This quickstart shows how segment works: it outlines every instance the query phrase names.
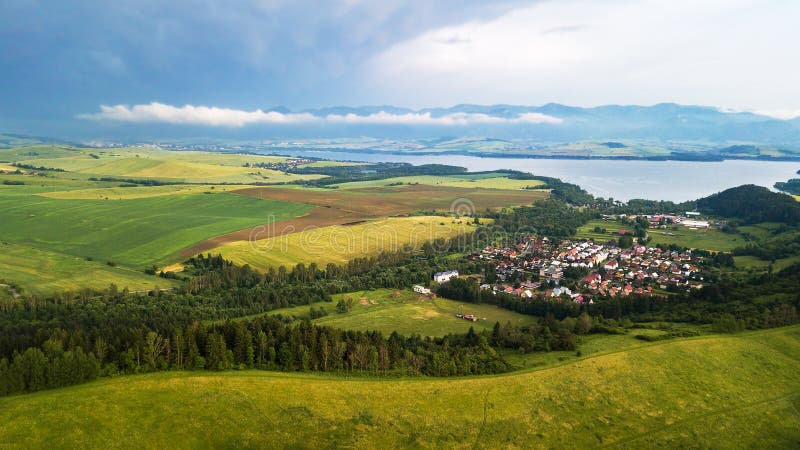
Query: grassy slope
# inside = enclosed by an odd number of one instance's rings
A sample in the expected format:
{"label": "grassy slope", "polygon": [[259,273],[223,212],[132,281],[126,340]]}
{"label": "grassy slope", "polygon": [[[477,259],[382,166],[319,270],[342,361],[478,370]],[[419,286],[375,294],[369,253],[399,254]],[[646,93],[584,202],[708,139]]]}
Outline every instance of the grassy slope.
{"label": "grassy slope", "polygon": [[[330,315],[314,320],[315,323],[336,328],[359,330],[378,330],[387,335],[394,331],[404,335],[419,334],[425,336],[442,336],[452,333],[465,333],[473,326],[477,331],[491,329],[496,322],[524,325],[531,322],[531,317],[490,305],[480,305],[458,302],[442,298],[430,299],[419,295],[410,290],[397,291],[385,289],[333,295],[333,302],[276,310],[270,313],[299,317],[307,314],[310,308],[324,308]],[[352,298],[354,302],[353,309],[346,313],[335,313],[335,305],[342,298]],[[457,313],[474,314],[485,320],[470,322],[454,317]]]}
{"label": "grassy slope", "polygon": [[238,264],[248,264],[259,269],[284,265],[288,267],[301,262],[306,263],[315,262],[319,264],[340,263],[386,250],[399,250],[406,244],[421,246],[424,242],[439,238],[447,238],[472,231],[474,227],[467,223],[456,223],[450,218],[434,216],[416,216],[381,219],[349,226],[333,226],[311,229],[252,242],[242,241],[229,243],[213,250]]}
{"label": "grassy slope", "polygon": [[651,448],[655,447],[790,448],[800,443],[800,327],[737,335],[707,337],[651,344],[625,351],[595,356],[547,369],[507,375],[456,379],[401,379],[397,380],[343,379],[333,376],[261,372],[199,373],[166,373],[110,379],[60,390],[0,399],[0,446],[11,444],[22,447],[333,447],[385,448],[398,447],[494,448],[503,447],[596,447]]}
{"label": "grassy slope", "polygon": [[[683,247],[694,248],[716,251],[729,251],[736,247],[745,245],[747,241],[740,234],[731,234],[712,229],[702,230],[693,230],[686,227],[679,227],[675,229],[647,229],[648,233],[652,238],[650,244],[675,244]],[[580,227],[576,236],[580,238],[592,239],[598,242],[603,242],[619,237],[611,234],[621,229],[632,229],[616,221],[608,220],[593,220]],[[598,226],[606,229],[606,234],[598,233],[593,230]],[[671,233],[675,236],[669,236],[665,233]]]}
{"label": "grassy slope", "polygon": [[199,195],[176,195],[124,200],[66,200],[20,195],[0,196],[0,206],[4,219],[0,226],[0,235],[5,241],[29,245],[83,257],[88,257],[136,266],[165,262],[185,247],[210,237],[264,223],[271,214],[279,220],[302,215],[311,208],[307,205],[252,198],[228,194]]}
{"label": "grassy slope", "polygon": [[0,151],[0,158],[11,161],[18,161],[31,165],[58,168],[88,176],[106,176],[156,179],[196,183],[245,183],[264,182],[271,183],[320,178],[320,175],[297,175],[266,169],[244,167],[245,163],[267,163],[284,161],[284,157],[229,154],[218,154],[198,152],[177,152],[145,147],[98,149],[80,149],[65,147],[37,146]]}
{"label": "grassy slope", "polygon": [[51,251],[42,250],[27,246],[0,243],[0,277],[12,281],[21,288],[23,292],[46,295],[67,290],[76,291],[82,288],[105,289],[113,282],[121,289],[127,287],[131,290],[147,290],[157,286],[163,288],[176,286],[178,282],[158,277],[147,275],[141,271],[122,267],[111,267],[103,262],[89,261],[82,258]]}
{"label": "grassy slope", "polygon": [[451,176],[436,176],[422,175],[420,176],[413,176],[399,177],[377,180],[344,183],[337,185],[343,189],[349,189],[386,186],[397,183],[411,184],[434,185],[465,188],[508,189],[523,189],[530,186],[539,186],[545,184],[541,181],[535,180],[517,180],[504,177],[495,177],[489,178],[481,177]]}
{"label": "grassy slope", "polygon": [[155,197],[167,195],[210,193],[226,192],[242,188],[239,186],[231,186],[219,185],[215,186],[207,185],[166,185],[164,186],[110,187],[102,188],[73,189],[65,191],[47,192],[38,195],[50,198],[67,199],[108,199],[113,200]]}

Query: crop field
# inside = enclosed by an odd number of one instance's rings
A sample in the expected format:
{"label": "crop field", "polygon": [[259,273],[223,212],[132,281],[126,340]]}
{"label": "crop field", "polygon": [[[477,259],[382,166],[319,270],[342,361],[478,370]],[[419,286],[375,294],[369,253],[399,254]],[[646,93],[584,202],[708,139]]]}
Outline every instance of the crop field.
{"label": "crop field", "polygon": [[154,197],[169,195],[179,195],[213,193],[228,192],[242,188],[239,186],[217,185],[165,185],[160,186],[113,187],[103,188],[76,189],[65,191],[60,191],[41,193],[40,195],[44,197],[58,199],[86,199],[95,200],[99,199],[110,200],[117,200]]}
{"label": "crop field", "polygon": [[83,258],[21,245],[0,243],[0,278],[12,281],[20,288],[22,294],[29,293],[39,295],[46,295],[66,291],[77,291],[83,288],[98,290],[108,288],[112,282],[121,290],[127,287],[130,291],[148,290],[154,287],[167,288],[178,286],[175,281],[145,274],[141,271],[119,266],[111,267],[104,262],[87,260]]}
{"label": "crop field", "polygon": [[302,215],[311,208],[307,205],[254,198],[223,193],[219,194],[172,195],[124,200],[66,200],[24,195],[0,195],[0,208],[3,212],[3,220],[0,224],[0,235],[4,241],[27,245],[80,257],[90,257],[103,262],[108,261],[138,267],[167,262],[186,247],[217,235],[265,223],[270,216],[280,220]]}
{"label": "crop field", "polygon": [[144,147],[101,149],[86,149],[47,147],[30,147],[0,151],[0,157],[30,165],[61,169],[74,173],[98,177],[102,176],[140,178],[196,183],[279,183],[307,179],[321,179],[322,175],[295,175],[274,170],[243,166],[247,164],[280,162],[287,158],[280,157],[253,155],[219,154],[196,152],[176,152]]}
{"label": "crop field", "polygon": [[514,190],[532,188],[545,184],[538,180],[523,180],[511,179],[507,177],[480,177],[458,176],[438,176],[422,175],[420,176],[411,176],[390,178],[381,180],[375,180],[343,183],[336,186],[342,189],[351,189],[388,186],[396,185],[400,183],[411,185],[418,184],[422,185],[452,187],[467,188],[499,189]]}
{"label": "crop field", "polygon": [[[491,330],[495,323],[522,325],[531,323],[533,317],[524,315],[490,305],[465,303],[441,298],[432,299],[409,290],[400,291],[385,289],[372,290],[333,295],[333,303],[320,303],[276,310],[269,313],[287,316],[302,317],[307,315],[310,308],[324,308],[330,315],[313,320],[316,324],[350,330],[376,330],[388,335],[395,331],[403,335],[442,336],[453,333],[465,333],[473,326],[476,331]],[[345,313],[336,313],[335,306],[340,299],[353,299],[353,309]],[[481,318],[476,323],[457,318],[455,314],[473,314]]]}
{"label": "crop field", "polygon": [[106,379],[90,384],[0,399],[0,446],[109,448],[129,444],[139,447],[353,447],[365,448],[442,447],[450,448],[593,447],[653,448],[662,447],[797,448],[800,438],[800,328],[792,327],[726,336],[713,336],[655,343],[623,351],[598,354],[555,367],[506,375],[462,378],[371,379],[364,375],[348,379],[338,376],[247,371],[210,374],[206,372],[174,372]]}
{"label": "crop field", "polygon": [[[662,229],[647,229],[648,233],[651,238],[651,245],[660,244],[668,245],[673,244],[683,247],[694,248],[715,251],[730,251],[736,247],[745,245],[748,241],[739,233],[727,233],[714,229],[699,229],[695,230],[684,227]],[[576,237],[583,239],[591,239],[597,242],[605,242],[619,237],[613,234],[622,229],[632,229],[614,220],[591,220],[579,228]],[[606,230],[606,234],[594,231],[596,226]]]}
{"label": "crop field", "polygon": [[[435,186],[414,185],[363,189],[341,190],[293,187],[268,187],[244,188],[232,192],[245,196],[320,206],[301,216],[278,223],[273,227],[267,227],[258,236],[259,240],[305,229],[359,223],[365,220],[399,216],[420,211],[438,211],[442,212],[470,210],[477,212],[527,204],[547,197],[549,193],[542,191],[470,189]],[[251,230],[242,230],[228,234],[218,236],[186,249],[182,254],[187,257],[212,250],[225,244],[246,241],[251,238]]]}
{"label": "crop field", "polygon": [[[213,251],[240,265],[246,264],[262,270],[268,267],[293,266],[301,262],[306,263],[315,262],[319,264],[334,263],[344,263],[354,258],[372,255],[381,251],[401,250],[406,244],[417,248],[425,242],[440,238],[449,238],[472,231],[474,227],[469,221],[437,216],[416,216],[380,219],[344,226],[315,227],[286,234],[282,234],[280,230],[273,232],[277,236],[251,241],[240,241],[224,244]],[[253,236],[258,238],[262,232],[256,230]],[[264,234],[270,233],[269,226],[262,230]],[[273,226],[279,227],[283,225],[279,222]]]}

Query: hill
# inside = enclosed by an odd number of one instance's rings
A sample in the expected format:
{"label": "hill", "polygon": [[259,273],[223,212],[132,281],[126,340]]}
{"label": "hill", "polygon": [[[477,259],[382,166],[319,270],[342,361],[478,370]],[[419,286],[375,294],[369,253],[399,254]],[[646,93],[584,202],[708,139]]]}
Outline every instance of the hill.
{"label": "hill", "polygon": [[635,349],[584,358],[573,363],[509,375],[453,379],[374,379],[263,372],[191,373],[164,373],[116,378],[68,388],[0,399],[0,444],[27,447],[350,447],[373,448],[428,447],[466,448],[529,447],[742,447],[781,448],[797,447],[800,441],[800,326],[737,335],[705,337],[645,345]]}
{"label": "hill", "polygon": [[704,213],[717,216],[739,219],[745,223],[774,222],[793,224],[800,222],[800,204],[792,196],[773,192],[764,187],[752,185],[742,185],[696,201],[697,208]]}

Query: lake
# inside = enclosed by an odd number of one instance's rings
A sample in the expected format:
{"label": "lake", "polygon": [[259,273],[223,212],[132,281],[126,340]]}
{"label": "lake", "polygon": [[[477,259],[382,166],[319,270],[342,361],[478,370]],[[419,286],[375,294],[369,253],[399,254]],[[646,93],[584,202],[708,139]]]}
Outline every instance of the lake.
{"label": "lake", "polygon": [[297,156],[319,157],[329,159],[372,162],[407,162],[415,165],[426,164],[445,164],[465,167],[470,171],[512,169],[557,178],[579,185],[594,195],[626,201],[636,197],[657,200],[685,201],[703,197],[726,189],[744,184],[755,184],[772,189],[775,182],[799,177],[800,162],[728,160],[715,162],[620,160],[578,160],[556,159],[500,158],[452,155],[418,155],[298,150],[290,153]]}

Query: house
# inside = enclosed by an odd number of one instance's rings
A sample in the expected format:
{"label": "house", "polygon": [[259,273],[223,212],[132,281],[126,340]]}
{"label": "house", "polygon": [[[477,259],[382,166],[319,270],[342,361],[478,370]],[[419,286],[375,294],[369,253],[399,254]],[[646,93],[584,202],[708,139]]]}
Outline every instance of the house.
{"label": "house", "polygon": [[618,264],[617,260],[613,260],[603,266],[605,270],[616,270],[618,266]]}
{"label": "house", "polygon": [[435,281],[438,283],[446,283],[451,279],[459,276],[458,271],[454,270],[447,270],[449,271],[438,272],[434,274],[433,279]]}
{"label": "house", "polygon": [[420,285],[416,285],[412,287],[413,291],[419,294],[428,295],[432,294],[431,293],[430,289],[426,288]]}
{"label": "house", "polygon": [[692,228],[708,228],[710,225],[708,221],[686,219],[681,222],[681,225]]}

